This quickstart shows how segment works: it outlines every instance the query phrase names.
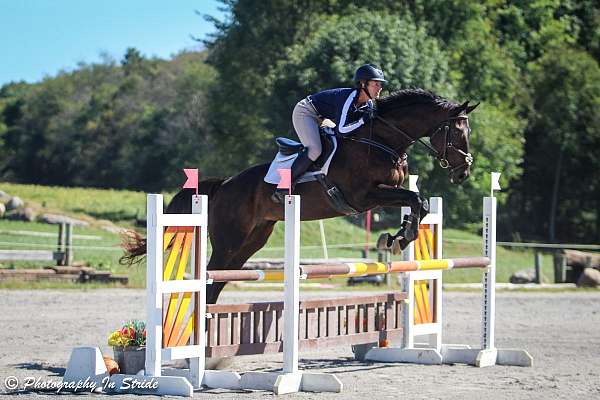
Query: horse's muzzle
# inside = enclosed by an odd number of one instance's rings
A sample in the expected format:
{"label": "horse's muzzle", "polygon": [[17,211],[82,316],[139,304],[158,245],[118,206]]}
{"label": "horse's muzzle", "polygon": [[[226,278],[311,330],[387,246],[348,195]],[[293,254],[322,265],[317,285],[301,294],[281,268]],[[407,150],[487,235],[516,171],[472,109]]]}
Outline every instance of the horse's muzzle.
{"label": "horse's muzzle", "polygon": [[460,184],[464,182],[470,175],[470,171],[469,168],[467,168],[461,171],[453,171],[450,175],[450,182],[454,184]]}

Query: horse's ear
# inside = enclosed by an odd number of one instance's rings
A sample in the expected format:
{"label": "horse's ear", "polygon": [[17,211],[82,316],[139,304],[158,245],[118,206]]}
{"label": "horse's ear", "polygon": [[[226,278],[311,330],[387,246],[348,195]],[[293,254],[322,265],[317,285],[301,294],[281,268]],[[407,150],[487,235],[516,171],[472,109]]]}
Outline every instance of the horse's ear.
{"label": "horse's ear", "polygon": [[466,114],[469,114],[471,112],[480,105],[480,102],[478,102],[478,103],[472,106],[467,106],[465,109]]}
{"label": "horse's ear", "polygon": [[469,101],[465,101],[465,102],[456,108],[455,108],[453,112],[455,116],[459,115],[468,108],[468,105]]}

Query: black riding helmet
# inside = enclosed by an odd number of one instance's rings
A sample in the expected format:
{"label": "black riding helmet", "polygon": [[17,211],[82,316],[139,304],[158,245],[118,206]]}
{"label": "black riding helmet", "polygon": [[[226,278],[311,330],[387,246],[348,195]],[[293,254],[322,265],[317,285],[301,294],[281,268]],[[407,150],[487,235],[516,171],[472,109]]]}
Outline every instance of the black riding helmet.
{"label": "black riding helmet", "polygon": [[360,81],[367,81],[371,80],[375,81],[388,82],[384,79],[384,75],[383,71],[376,66],[372,64],[364,64],[357,69],[354,76],[354,82],[358,88]]}

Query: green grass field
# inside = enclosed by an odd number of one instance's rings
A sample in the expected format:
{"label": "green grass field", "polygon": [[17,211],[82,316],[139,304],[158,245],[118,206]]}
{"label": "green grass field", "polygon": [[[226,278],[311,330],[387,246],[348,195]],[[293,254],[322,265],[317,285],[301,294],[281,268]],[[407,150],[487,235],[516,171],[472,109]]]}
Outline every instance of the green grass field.
{"label": "green grass field", "polygon": [[[86,220],[90,223],[90,227],[74,227],[74,249],[75,261],[102,270],[108,270],[114,273],[129,275],[131,287],[143,287],[145,283],[145,265],[130,268],[117,264],[122,252],[119,246],[121,240],[120,236],[100,228],[100,220],[108,220],[122,227],[133,227],[136,218],[145,218],[145,194],[140,192],[75,188],[67,188],[0,183],[0,190],[20,197],[36,211],[59,213]],[[50,250],[56,248],[58,227],[54,225],[13,221],[0,219],[0,249],[15,249]],[[366,238],[364,230],[343,217],[324,221],[329,258],[359,258]],[[480,237],[472,233],[450,229],[444,229],[444,257],[481,256],[482,243]],[[510,250],[499,246],[497,256],[497,278],[499,282],[507,282],[511,274],[518,270],[533,267],[534,255],[532,250]],[[302,222],[301,231],[302,258],[324,258],[318,221]],[[266,246],[254,256],[262,258],[283,258],[283,223],[278,223]],[[481,278],[480,270],[456,270],[445,274],[444,281],[454,283],[479,282]],[[1,268],[24,268],[43,267],[45,263],[19,262],[2,262]],[[552,278],[552,261],[549,255],[543,258],[543,274],[547,282]],[[371,237],[372,245],[380,232],[374,232]],[[50,236],[39,236],[38,232],[45,233]],[[36,234],[24,234],[29,231]],[[171,196],[165,194],[166,200]]]}

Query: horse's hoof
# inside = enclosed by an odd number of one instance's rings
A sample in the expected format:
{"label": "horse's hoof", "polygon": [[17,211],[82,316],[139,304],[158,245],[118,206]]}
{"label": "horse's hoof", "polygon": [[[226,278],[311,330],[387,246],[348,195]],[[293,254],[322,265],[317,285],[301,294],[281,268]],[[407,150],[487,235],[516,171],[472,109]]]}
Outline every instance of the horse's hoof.
{"label": "horse's hoof", "polygon": [[393,238],[389,233],[385,233],[380,235],[378,239],[376,244],[376,248],[379,250],[386,250],[390,248],[392,244],[393,240]]}
{"label": "horse's hoof", "polygon": [[404,237],[401,237],[401,236],[394,240],[392,247],[392,254],[397,255],[407,248],[410,243],[410,241]]}
{"label": "horse's hoof", "polygon": [[393,243],[391,249],[393,255],[398,255],[400,254],[402,249],[401,248],[399,243],[399,239],[397,239],[393,241]]}

